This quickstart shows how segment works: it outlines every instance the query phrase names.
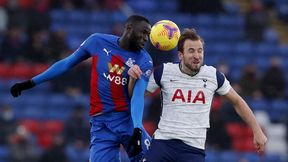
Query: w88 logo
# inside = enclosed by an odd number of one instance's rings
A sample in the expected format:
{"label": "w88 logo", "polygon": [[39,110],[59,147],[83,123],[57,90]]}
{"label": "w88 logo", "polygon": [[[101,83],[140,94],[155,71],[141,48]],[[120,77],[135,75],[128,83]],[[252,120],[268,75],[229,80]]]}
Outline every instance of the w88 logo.
{"label": "w88 logo", "polygon": [[127,83],[128,79],[118,75],[112,75],[103,73],[103,76],[108,80],[111,82],[115,83],[117,85],[124,85],[122,86],[127,85],[128,81]]}

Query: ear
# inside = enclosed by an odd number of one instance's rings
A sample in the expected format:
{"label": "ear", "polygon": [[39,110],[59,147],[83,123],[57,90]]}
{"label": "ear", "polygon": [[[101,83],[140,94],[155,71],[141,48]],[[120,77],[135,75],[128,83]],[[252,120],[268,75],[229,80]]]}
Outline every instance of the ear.
{"label": "ear", "polygon": [[182,52],[178,51],[178,57],[180,61],[183,59],[183,55],[184,55]]}
{"label": "ear", "polygon": [[131,31],[133,28],[131,23],[127,23],[125,26],[125,27],[127,31]]}

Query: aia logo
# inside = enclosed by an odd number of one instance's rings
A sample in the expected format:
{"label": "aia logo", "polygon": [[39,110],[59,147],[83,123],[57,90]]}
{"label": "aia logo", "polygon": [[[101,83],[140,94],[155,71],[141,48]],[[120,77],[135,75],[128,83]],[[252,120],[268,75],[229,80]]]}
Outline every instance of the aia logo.
{"label": "aia logo", "polygon": [[192,90],[188,90],[187,93],[182,93],[184,92],[180,89],[176,89],[174,93],[171,101],[176,102],[174,101],[178,100],[182,102],[191,103],[200,103],[205,104],[206,102],[205,95],[203,91],[200,91],[202,90],[195,92],[197,93],[192,94]]}

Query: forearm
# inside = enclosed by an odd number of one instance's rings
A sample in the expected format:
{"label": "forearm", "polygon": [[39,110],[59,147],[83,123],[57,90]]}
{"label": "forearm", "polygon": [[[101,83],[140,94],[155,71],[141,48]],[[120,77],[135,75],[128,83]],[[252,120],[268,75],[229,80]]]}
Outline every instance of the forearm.
{"label": "forearm", "polygon": [[132,97],[133,93],[134,86],[136,81],[137,80],[131,77],[129,78],[128,89],[128,93],[129,97]]}
{"label": "forearm", "polygon": [[133,90],[133,94],[131,100],[131,115],[133,122],[134,128],[140,128],[142,127],[142,123],[144,107],[144,93],[147,86],[147,82],[141,79],[138,79],[135,85]]}
{"label": "forearm", "polygon": [[48,68],[47,70],[40,74],[32,78],[32,80],[36,85],[41,83],[52,79],[61,75],[66,72],[74,66],[89,57],[89,54],[83,50],[81,50],[79,49],[69,56],[63,59],[58,61]]}
{"label": "forearm", "polygon": [[231,103],[234,107],[239,116],[245,121],[252,130],[254,135],[254,139],[253,142],[258,153],[259,152],[263,152],[265,148],[264,147],[267,141],[267,138],[263,132],[254,115],[252,111],[242,97],[237,94],[233,88],[231,88],[227,94],[225,96]]}
{"label": "forearm", "polygon": [[70,67],[71,66],[68,66],[65,62],[65,60],[60,60],[62,61],[57,62],[47,69],[47,70],[40,74],[32,78],[32,80],[35,84],[39,84],[52,79],[68,71]]}
{"label": "forearm", "polygon": [[135,105],[136,104],[132,104],[136,106],[131,106],[131,111],[132,117],[134,128],[141,128],[142,126],[143,113],[144,109],[144,101],[141,100],[144,100],[144,95],[139,95],[138,97],[134,97],[134,103],[138,103]]}

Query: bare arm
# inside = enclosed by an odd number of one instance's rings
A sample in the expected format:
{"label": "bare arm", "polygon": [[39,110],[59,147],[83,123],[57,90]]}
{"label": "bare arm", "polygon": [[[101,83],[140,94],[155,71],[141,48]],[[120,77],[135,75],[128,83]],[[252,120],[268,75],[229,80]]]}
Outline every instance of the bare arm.
{"label": "bare arm", "polygon": [[239,96],[237,92],[231,87],[231,88],[227,94],[223,96],[233,105],[237,113],[249,126],[252,130],[254,135],[254,140],[253,142],[257,151],[259,153],[264,151],[266,142],[267,142],[267,138],[263,132],[255,117],[253,113],[246,102],[245,102],[241,96]]}

